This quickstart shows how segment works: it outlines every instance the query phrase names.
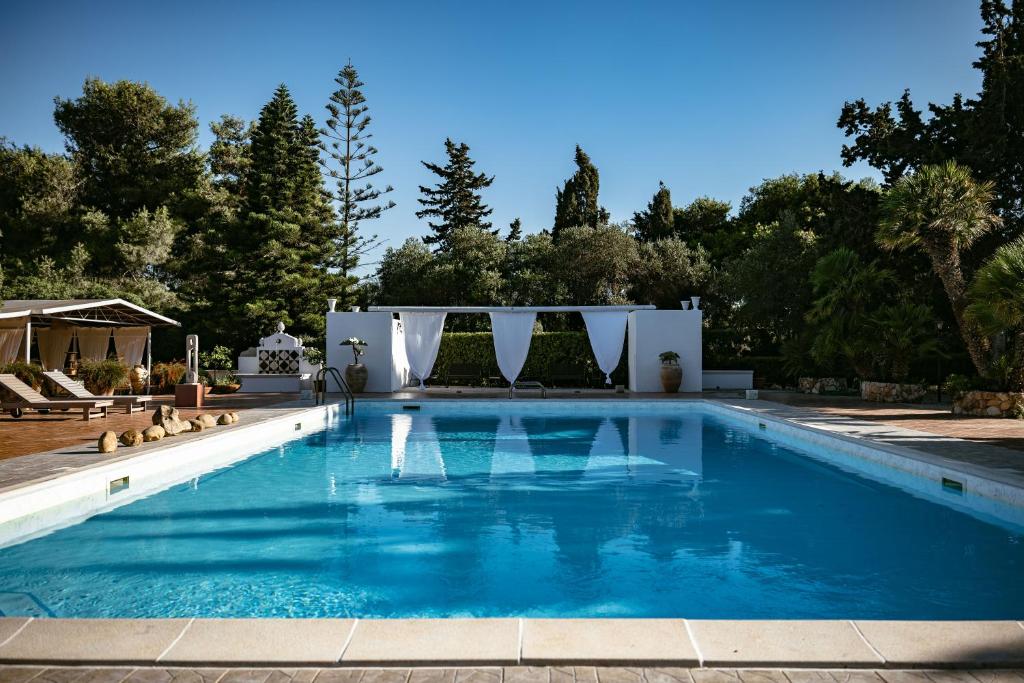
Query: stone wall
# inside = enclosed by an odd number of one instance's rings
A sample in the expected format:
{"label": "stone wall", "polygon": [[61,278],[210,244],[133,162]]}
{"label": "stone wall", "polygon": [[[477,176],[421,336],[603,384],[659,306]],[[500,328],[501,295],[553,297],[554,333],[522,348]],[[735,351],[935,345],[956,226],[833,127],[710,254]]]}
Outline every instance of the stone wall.
{"label": "stone wall", "polygon": [[1024,393],[980,391],[968,391],[954,398],[952,412],[957,415],[965,415],[995,417],[1021,417],[1024,412]]}
{"label": "stone wall", "polygon": [[803,393],[819,394],[828,393],[840,393],[845,392],[849,389],[845,378],[828,377],[822,378],[802,377],[798,379],[798,389]]}
{"label": "stone wall", "polygon": [[862,381],[860,385],[861,398],[869,401],[891,403],[905,403],[920,402],[924,397],[927,391],[923,385],[915,384],[905,384],[882,382],[874,382]]}

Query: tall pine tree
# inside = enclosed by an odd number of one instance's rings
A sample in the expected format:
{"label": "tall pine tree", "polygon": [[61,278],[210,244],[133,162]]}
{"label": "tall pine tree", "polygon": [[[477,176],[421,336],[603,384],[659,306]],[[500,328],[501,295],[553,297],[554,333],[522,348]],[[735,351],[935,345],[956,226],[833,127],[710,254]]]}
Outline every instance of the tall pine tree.
{"label": "tall pine tree", "polygon": [[[297,108],[286,87],[282,84],[263,108],[252,132],[245,204],[225,250],[228,261],[224,272],[231,330],[238,335],[258,336],[270,332],[278,321],[284,322],[293,333],[318,341],[324,335],[323,302],[338,289],[338,276],[330,270],[334,252],[333,231],[334,215],[324,188],[319,163],[319,131],[310,116],[299,119]],[[236,344],[246,341],[236,338]]]}
{"label": "tall pine tree", "polygon": [[510,223],[509,232],[506,238],[506,242],[513,242],[522,239],[522,226],[521,219],[517,217]]}
{"label": "tall pine tree", "polygon": [[435,188],[419,186],[423,197],[417,201],[426,208],[416,212],[417,218],[434,217],[441,219],[438,223],[428,222],[434,234],[423,237],[425,243],[437,245],[436,251],[445,252],[450,248],[450,236],[455,229],[475,226],[482,230],[491,230],[492,224],[484,220],[493,210],[483,204],[478,191],[491,185],[495,177],[473,171],[474,162],[469,156],[469,147],[464,143],[456,144],[449,138],[444,142],[448,159],[447,164],[443,166],[423,161],[423,165],[441,179]]}
{"label": "tall pine tree", "polygon": [[393,201],[381,201],[382,196],[393,191],[390,184],[382,189],[374,187],[370,179],[384,170],[374,159],[378,150],[367,142],[373,136],[366,130],[372,121],[361,89],[364,85],[351,62],[342,69],[334,80],[338,87],[326,106],[329,116],[321,134],[326,140],[320,147],[334,163],[324,162],[329,176],[336,181],[337,188],[333,196],[338,206],[335,265],[342,279],[343,291],[338,293],[343,307],[351,303],[351,291],[358,279],[351,274],[358,265],[360,257],[379,244],[376,235],[365,237],[359,234],[360,224],[380,217],[383,212],[396,206]]}
{"label": "tall pine tree", "polygon": [[634,227],[637,237],[642,243],[670,237],[674,234],[674,213],[672,205],[670,192],[663,182],[659,182],[659,188],[648,205],[645,211],[634,213]]}
{"label": "tall pine tree", "polygon": [[579,145],[577,145],[575,155],[576,171],[572,177],[567,180],[561,190],[556,190],[556,207],[552,235],[557,241],[560,231],[565,228],[580,226],[595,227],[608,221],[610,215],[598,204],[599,182],[599,172]]}

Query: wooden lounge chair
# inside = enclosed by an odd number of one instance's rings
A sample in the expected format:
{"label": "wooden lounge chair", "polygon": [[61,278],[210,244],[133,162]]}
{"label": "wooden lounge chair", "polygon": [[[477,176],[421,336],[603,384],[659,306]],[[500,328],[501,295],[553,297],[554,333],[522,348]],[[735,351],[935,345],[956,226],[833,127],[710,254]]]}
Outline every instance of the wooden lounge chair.
{"label": "wooden lounge chair", "polygon": [[31,409],[39,411],[60,410],[82,410],[83,420],[88,421],[95,415],[106,418],[108,408],[113,405],[113,401],[105,399],[70,399],[50,400],[46,398],[12,374],[0,374],[0,388],[13,395],[16,399],[12,400],[5,398],[0,399],[0,410],[8,410],[13,417],[20,417],[24,409]]}
{"label": "wooden lounge chair", "polygon": [[449,368],[446,377],[445,385],[450,387],[453,381],[465,381],[471,383],[480,382],[482,378],[482,371],[479,365],[475,364],[468,363],[464,364],[452,364]]}
{"label": "wooden lounge chair", "polygon": [[79,382],[58,371],[51,371],[42,373],[48,380],[77,399],[94,399],[111,400],[115,406],[124,406],[127,414],[145,410],[152,397],[148,396],[128,395],[118,395],[107,397],[98,397],[90,392]]}

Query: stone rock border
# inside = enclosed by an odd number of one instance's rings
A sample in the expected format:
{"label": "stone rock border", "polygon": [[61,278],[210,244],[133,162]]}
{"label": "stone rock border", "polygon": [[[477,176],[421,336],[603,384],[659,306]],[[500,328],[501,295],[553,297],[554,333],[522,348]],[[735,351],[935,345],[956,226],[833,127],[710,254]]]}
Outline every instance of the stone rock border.
{"label": "stone rock border", "polygon": [[860,385],[860,394],[862,399],[873,402],[892,403],[916,403],[922,401],[927,392],[924,386],[919,384],[906,384],[886,382],[862,381]]}
{"label": "stone rock border", "polygon": [[1008,418],[1017,418],[1024,417],[1024,392],[967,391],[953,398],[952,411],[954,415],[963,415]]}

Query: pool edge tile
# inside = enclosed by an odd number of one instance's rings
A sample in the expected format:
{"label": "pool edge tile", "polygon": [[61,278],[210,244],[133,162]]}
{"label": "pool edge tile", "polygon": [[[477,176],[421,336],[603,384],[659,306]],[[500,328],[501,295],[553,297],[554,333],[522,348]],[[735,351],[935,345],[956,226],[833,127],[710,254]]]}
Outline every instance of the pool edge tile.
{"label": "pool edge tile", "polygon": [[700,659],[683,619],[524,619],[521,660],[523,665],[578,664],[613,666],[627,664],[678,666],[699,666]]}
{"label": "pool edge tile", "polygon": [[200,664],[216,666],[284,666],[336,665],[343,646],[352,629],[356,619],[242,619],[231,618],[227,619],[195,619],[176,641],[157,661],[164,666],[184,666]]}
{"label": "pool edge tile", "polygon": [[886,663],[861,636],[851,621],[841,620],[687,620],[696,644],[701,654],[703,667],[758,667],[777,668],[789,666],[827,668],[882,668]]}
{"label": "pool edge tile", "polygon": [[342,666],[420,666],[441,665],[448,666],[513,665],[518,663],[519,620],[515,618],[489,619],[362,619],[356,624],[340,661]]}
{"label": "pool edge tile", "polygon": [[891,669],[910,668],[940,668],[957,667],[1000,668],[1024,666],[1024,629],[1017,621],[936,621],[856,620],[855,623],[866,639],[886,660],[886,667]]}
{"label": "pool edge tile", "polygon": [[102,663],[109,664],[155,664],[160,655],[176,640],[190,623],[190,619],[74,619],[46,618],[34,619],[0,647],[0,663],[45,663],[62,665]]}

